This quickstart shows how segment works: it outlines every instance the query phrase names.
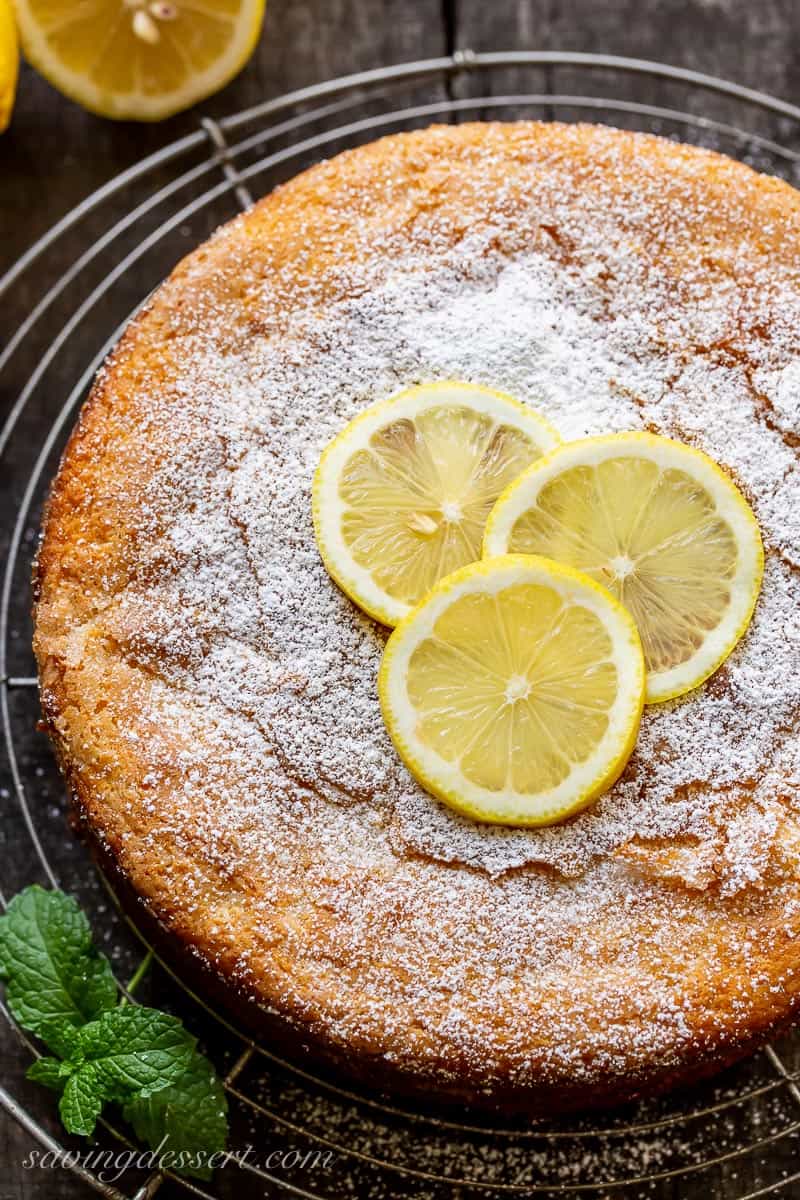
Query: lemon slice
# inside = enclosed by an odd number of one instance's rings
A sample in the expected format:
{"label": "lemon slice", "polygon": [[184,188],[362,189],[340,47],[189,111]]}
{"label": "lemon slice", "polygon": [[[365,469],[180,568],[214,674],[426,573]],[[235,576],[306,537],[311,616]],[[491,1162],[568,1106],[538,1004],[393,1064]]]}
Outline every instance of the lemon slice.
{"label": "lemon slice", "polygon": [[386,645],[377,683],[385,721],[398,752],[419,782],[452,807],[481,821],[521,825],[548,825],[587,805],[613,783],[624,767],[634,745],[643,706],[645,670],[640,640],[632,617],[605,589],[571,568],[538,557],[508,556],[472,564],[445,578],[393,632]]}
{"label": "lemon slice", "polygon": [[746,629],[756,602],[763,572],[763,551],[756,519],[741,493],[713,460],[700,451],[668,439],[644,433],[628,433],[588,439],[565,445],[533,466],[502,495],[488,521],[484,547],[486,557],[512,552],[544,555],[576,567],[607,587],[632,613],[640,630],[648,671],[647,702],[664,701],[698,686],[724,661]]}
{"label": "lemon slice", "polygon": [[252,53],[262,25],[265,0],[80,0],[14,0],[24,53],[33,65],[60,91],[100,115],[121,119],[160,120],[219,90],[240,70]]}
{"label": "lemon slice", "polygon": [[559,442],[553,427],[529,407],[495,391],[465,383],[447,382],[414,387],[370,408],[354,419],[324,451],[313,482],[313,512],[317,541],[326,569],[352,600],[378,620],[392,626],[426,595],[440,578],[479,558],[486,518],[501,491],[539,456]]}
{"label": "lemon slice", "polygon": [[15,19],[10,0],[0,0],[0,134],[8,127],[13,109],[18,75],[19,53]]}

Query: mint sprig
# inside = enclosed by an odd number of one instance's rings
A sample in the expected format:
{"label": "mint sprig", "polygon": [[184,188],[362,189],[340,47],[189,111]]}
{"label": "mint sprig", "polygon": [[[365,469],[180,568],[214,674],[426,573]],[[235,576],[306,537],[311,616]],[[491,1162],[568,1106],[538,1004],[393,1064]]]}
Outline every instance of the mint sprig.
{"label": "mint sprig", "polygon": [[19,1024],[39,1037],[55,1054],[41,1057],[29,1068],[28,1077],[60,1093],[59,1112],[68,1132],[90,1136],[106,1102],[118,1103],[139,1137],[155,1149],[170,1152],[170,1160],[182,1173],[208,1179],[207,1158],[225,1148],[227,1137],[227,1104],[224,1091],[210,1063],[196,1048],[196,1041],[176,1018],[155,1009],[120,1003],[109,961],[92,945],[90,925],[75,901],[60,891],[46,891],[34,884],[13,898],[0,922],[0,976],[5,979],[8,1005]]}
{"label": "mint sprig", "polygon": [[59,1108],[64,1125],[72,1133],[90,1135],[106,1100],[121,1102],[137,1096],[146,1098],[178,1081],[188,1066],[195,1048],[195,1039],[188,1035],[178,1019],[150,1008],[130,1006],[116,1008],[78,1029],[75,1046],[62,1068],[69,1070]]}

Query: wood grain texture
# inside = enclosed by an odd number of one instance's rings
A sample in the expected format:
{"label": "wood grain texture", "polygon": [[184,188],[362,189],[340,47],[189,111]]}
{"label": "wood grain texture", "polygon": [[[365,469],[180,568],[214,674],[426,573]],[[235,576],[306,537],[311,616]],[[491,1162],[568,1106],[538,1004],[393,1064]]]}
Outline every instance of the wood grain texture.
{"label": "wood grain texture", "polygon": [[[627,56],[668,63],[733,81],[793,101],[800,95],[800,8],[794,0],[623,0],[494,0],[458,0],[454,37],[457,48],[482,51],[510,49],[570,51]],[[705,92],[693,96],[682,86],[636,76],[560,68],[546,71],[510,70],[493,76],[493,93],[544,89],[565,94],[613,96],[691,110],[716,119],[754,128],[781,139],[780,121],[766,123],[760,113],[743,111],[741,105]],[[459,94],[476,95],[476,81],[461,77]],[[570,118],[575,114],[561,111],[555,115]]]}
{"label": "wood grain texture", "polygon": [[456,45],[477,50],[526,49],[575,51],[624,55],[666,62],[725,77],[791,100],[797,94],[800,83],[800,11],[795,0],[606,0],[496,0],[458,0],[455,31]]}
{"label": "wood grain texture", "polygon": [[[664,61],[723,76],[795,101],[800,100],[800,6],[796,0],[270,0],[264,35],[251,62],[225,90],[199,107],[211,116],[220,116],[305,84],[376,66],[438,55],[453,49],[554,49],[622,54]],[[23,70],[12,128],[0,139],[0,272],[64,213],[106,180],[197,125],[197,108],[154,127],[112,123],[93,117],[59,95],[29,69]],[[90,1194],[85,1186],[65,1171],[34,1172],[22,1170],[22,1160],[35,1143],[14,1122],[0,1116],[0,1200],[80,1200]],[[727,1171],[729,1186],[713,1189],[689,1178],[674,1185],[675,1200],[723,1200],[726,1195],[742,1195],[758,1181],[752,1164],[733,1161]],[[6,1039],[0,1067],[4,1084],[42,1114],[48,1106],[36,1104],[39,1093],[22,1079],[28,1054]],[[35,270],[0,308],[0,346],[39,295],[42,276]],[[496,89],[532,88],[585,89],[585,80],[571,72],[523,72],[498,80]],[[3,851],[10,860],[28,856],[27,835],[21,830],[7,831]],[[798,1168],[791,1138],[766,1151],[790,1172]],[[466,75],[453,82],[454,95],[476,95],[477,82]],[[647,98],[667,104],[674,94],[668,86],[654,86]],[[770,1133],[770,1110],[755,1103],[754,1122],[763,1121],[763,1134]],[[76,339],[75,354],[89,355],[92,347],[88,330]],[[624,89],[629,85],[598,76],[598,87]],[[56,254],[47,269],[59,270],[73,249],[66,245],[63,263]],[[223,1182],[223,1195],[236,1194],[236,1175]],[[0,419],[14,398],[11,391],[0,397]],[[720,120],[730,111],[724,102],[712,101]],[[772,1195],[799,1196],[796,1184]],[[630,85],[629,95],[643,96],[640,80]],[[119,196],[117,214],[124,214],[129,198]],[[167,1186],[158,1195],[173,1200],[178,1193]],[[726,1151],[723,1139],[709,1153]],[[0,787],[8,782],[0,763]],[[31,747],[38,736],[30,725]],[[37,433],[34,413],[30,432]]]}

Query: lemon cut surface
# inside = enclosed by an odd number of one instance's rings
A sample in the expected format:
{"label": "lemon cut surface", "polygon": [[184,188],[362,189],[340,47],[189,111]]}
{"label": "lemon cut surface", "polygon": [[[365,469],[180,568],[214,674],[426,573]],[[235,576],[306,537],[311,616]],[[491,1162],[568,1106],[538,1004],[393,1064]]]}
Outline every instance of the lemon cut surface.
{"label": "lemon cut surface", "polygon": [[33,65],[58,89],[87,108],[103,116],[140,120],[160,120],[217,91],[240,70],[251,54],[261,30],[265,0],[95,0],[14,0],[24,52]]}
{"label": "lemon cut surface", "polygon": [[559,442],[554,429],[532,409],[498,392],[468,384],[449,382],[414,387],[368,409],[352,421],[324,452],[314,479],[313,512],[317,542],[327,570],[353,601],[379,621],[393,626],[447,574],[480,558],[485,522],[498,496],[521,471]]}
{"label": "lemon cut surface", "polygon": [[746,629],[756,603],[763,571],[763,550],[756,520],[743,496],[713,460],[698,450],[656,435],[631,433],[588,439],[563,446],[536,464],[502,494],[488,521],[484,547],[486,557],[507,553],[539,554],[573,566],[607,587],[632,614],[640,631],[648,672],[647,701],[671,699],[699,685],[724,661]]}
{"label": "lemon cut surface", "polygon": [[441,581],[418,607],[398,625],[387,642],[379,674],[379,694],[385,721],[399,754],[419,783],[454,808],[481,821],[531,826],[550,824],[580,809],[610,787],[624,767],[634,745],[643,706],[645,671],[640,639],[631,616],[606,590],[575,570],[537,557],[508,556],[471,564]]}

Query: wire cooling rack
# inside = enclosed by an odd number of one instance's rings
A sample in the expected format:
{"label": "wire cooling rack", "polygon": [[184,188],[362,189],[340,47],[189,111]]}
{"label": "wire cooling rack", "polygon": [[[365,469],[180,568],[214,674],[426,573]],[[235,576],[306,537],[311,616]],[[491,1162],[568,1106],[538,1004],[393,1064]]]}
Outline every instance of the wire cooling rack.
{"label": "wire cooling rack", "polygon": [[38,705],[29,627],[29,572],[44,495],[68,431],[93,375],[129,318],[178,258],[256,197],[313,161],[381,134],[443,121],[529,117],[592,120],[652,131],[721,150],[792,181],[800,172],[800,109],[760,93],[696,73],[631,59],[559,53],[465,53],[351,76],[292,93],[216,122],[205,117],[194,131],[113,179],[65,216],[0,280],[4,308],[12,312],[20,294],[38,296],[0,352],[0,385],[10,400],[10,416],[0,436],[0,545],[8,551],[0,599],[0,708],[6,763],[0,763],[0,835],[4,841],[2,888],[7,897],[32,880],[65,887],[83,902],[118,974],[140,998],[179,1013],[216,1062],[231,1101],[233,1157],[208,1185],[135,1168],[120,1175],[100,1156],[128,1144],[126,1130],[104,1123],[93,1146],[67,1139],[54,1118],[53,1097],[23,1080],[17,1038],[30,1056],[37,1053],[5,1009],[0,1039],[10,1064],[0,1101],[45,1151],[81,1150],[71,1169],[107,1200],[147,1200],[152,1197],[302,1197],[308,1200],[484,1200],[494,1197],[571,1195],[580,1198],[690,1198],[740,1200],[800,1194],[796,1152],[800,1130],[800,1039],[789,1038],[692,1091],[592,1119],[502,1123],[471,1113],[408,1107],[389,1098],[345,1089],[335,1080],[286,1061],[271,1047],[259,1045],[195,993],[146,943],[66,829],[63,788],[44,737],[36,731]]}

